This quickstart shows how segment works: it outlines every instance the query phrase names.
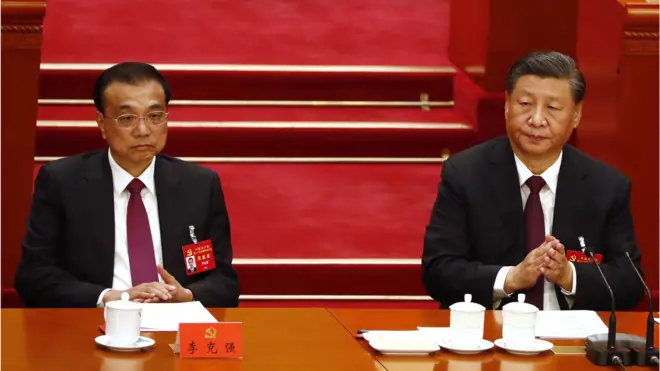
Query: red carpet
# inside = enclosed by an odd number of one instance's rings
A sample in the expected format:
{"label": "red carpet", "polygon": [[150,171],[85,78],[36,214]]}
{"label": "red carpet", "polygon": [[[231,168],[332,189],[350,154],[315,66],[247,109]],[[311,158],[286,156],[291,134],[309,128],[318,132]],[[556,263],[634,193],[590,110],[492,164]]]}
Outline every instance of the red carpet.
{"label": "red carpet", "polygon": [[448,0],[417,0],[413,2],[397,0],[332,1],[326,0],[288,1],[253,0],[249,1],[208,0],[204,1],[160,1],[136,0],[129,2],[105,0],[86,1],[74,0],[49,0],[44,28],[43,61],[53,63],[117,62],[127,60],[139,60],[155,63],[287,64],[410,65],[447,65]]}
{"label": "red carpet", "polygon": [[[307,164],[285,163],[262,164],[258,163],[207,163],[202,165],[215,170],[220,174],[231,219],[235,257],[244,258],[420,258],[423,244],[423,236],[437,190],[441,166],[437,164]],[[35,165],[35,176],[39,166]]]}

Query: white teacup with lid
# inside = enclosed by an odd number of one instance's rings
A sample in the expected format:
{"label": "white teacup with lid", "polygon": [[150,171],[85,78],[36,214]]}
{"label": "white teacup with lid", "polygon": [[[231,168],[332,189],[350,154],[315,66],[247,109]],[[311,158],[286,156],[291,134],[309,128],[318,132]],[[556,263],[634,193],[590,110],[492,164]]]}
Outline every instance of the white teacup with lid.
{"label": "white teacup with lid", "polygon": [[141,320],[141,314],[142,306],[137,303],[129,301],[129,294],[125,292],[121,294],[121,299],[108,302],[105,305],[105,331],[108,341],[111,345],[122,346],[129,346],[135,344],[140,336]]}
{"label": "white teacup with lid", "polygon": [[485,307],[477,303],[471,302],[472,298],[472,294],[465,294],[464,298],[464,302],[456,302],[449,307],[450,311],[450,327],[451,341],[459,345],[469,346],[477,344],[483,339],[484,333]]}
{"label": "white teacup with lid", "polygon": [[527,346],[533,343],[535,339],[536,320],[539,309],[535,306],[525,302],[525,294],[518,294],[518,302],[512,302],[505,305],[502,309],[503,326],[502,324],[503,333],[502,336],[504,341],[508,346],[517,348]]}

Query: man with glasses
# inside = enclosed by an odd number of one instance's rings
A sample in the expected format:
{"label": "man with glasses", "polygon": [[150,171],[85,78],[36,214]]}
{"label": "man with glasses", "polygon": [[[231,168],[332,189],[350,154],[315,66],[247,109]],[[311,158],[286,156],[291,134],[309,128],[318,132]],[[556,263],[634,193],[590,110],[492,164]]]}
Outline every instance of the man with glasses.
{"label": "man with glasses", "polygon": [[[41,168],[35,182],[31,211],[16,278],[16,289],[27,307],[100,307],[109,301],[118,300],[123,292],[129,293],[131,300],[142,302],[174,302],[199,301],[207,307],[237,307],[239,294],[237,277],[232,265],[232,252],[229,221],[218,173],[197,165],[159,154],[165,145],[167,136],[167,108],[171,97],[169,83],[152,65],[130,62],[116,65],[103,72],[96,82],[93,95],[96,108],[96,121],[108,148],[54,161]],[[196,260],[197,271],[189,272],[187,262],[191,257]]]}

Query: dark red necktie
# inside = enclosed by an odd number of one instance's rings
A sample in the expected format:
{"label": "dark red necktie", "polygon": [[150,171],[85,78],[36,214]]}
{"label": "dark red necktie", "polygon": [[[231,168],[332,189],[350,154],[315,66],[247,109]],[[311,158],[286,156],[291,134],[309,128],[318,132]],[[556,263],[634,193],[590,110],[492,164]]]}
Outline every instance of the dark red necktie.
{"label": "dark red necktie", "polygon": [[[525,214],[526,236],[526,249],[527,253],[539,247],[545,240],[545,229],[543,209],[540,199],[539,193],[542,188],[546,184],[543,178],[539,176],[532,176],[525,182],[531,191],[526,202],[524,213]],[[544,276],[540,275],[534,286],[524,291],[526,295],[526,302],[535,305],[539,310],[543,310],[543,300]]]}
{"label": "dark red necktie", "polygon": [[128,184],[127,189],[130,194],[127,210],[127,240],[131,274],[132,284],[134,286],[147,282],[158,282],[158,277],[153,242],[146,210],[141,197],[141,191],[145,186],[139,179],[135,178]]}

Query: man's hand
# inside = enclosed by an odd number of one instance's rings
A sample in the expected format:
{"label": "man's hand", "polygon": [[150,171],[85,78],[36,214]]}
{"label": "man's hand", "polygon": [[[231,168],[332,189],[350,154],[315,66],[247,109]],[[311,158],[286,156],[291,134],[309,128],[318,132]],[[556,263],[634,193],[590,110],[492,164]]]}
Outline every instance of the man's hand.
{"label": "man's hand", "polygon": [[[189,302],[193,300],[193,296],[192,292],[188,289],[183,288],[175,278],[161,266],[158,266],[158,272],[163,279],[166,285],[170,286],[175,288],[169,301],[174,302]],[[151,303],[155,302],[164,301],[159,297],[154,297],[152,298],[144,299],[144,303]]]}
{"label": "man's hand", "polygon": [[547,252],[552,250],[552,246],[558,242],[553,236],[546,236],[545,241],[537,248],[529,252],[523,261],[509,270],[505,279],[504,288],[505,293],[509,294],[513,292],[532,287],[536,282],[541,273],[541,269]]}
{"label": "man's hand", "polygon": [[557,243],[552,245],[552,249],[548,250],[543,259],[543,263],[540,269],[542,274],[551,282],[558,285],[566,291],[571,291],[573,286],[573,275],[572,268],[565,256],[565,248],[557,239]]}
{"label": "man's hand", "polygon": [[104,295],[103,300],[104,305],[109,301],[120,300],[122,292],[126,292],[129,293],[129,300],[140,302],[150,300],[148,301],[170,300],[176,293],[176,288],[175,286],[158,282],[152,282],[148,283],[144,283],[133,287],[127,290],[110,290]]}

